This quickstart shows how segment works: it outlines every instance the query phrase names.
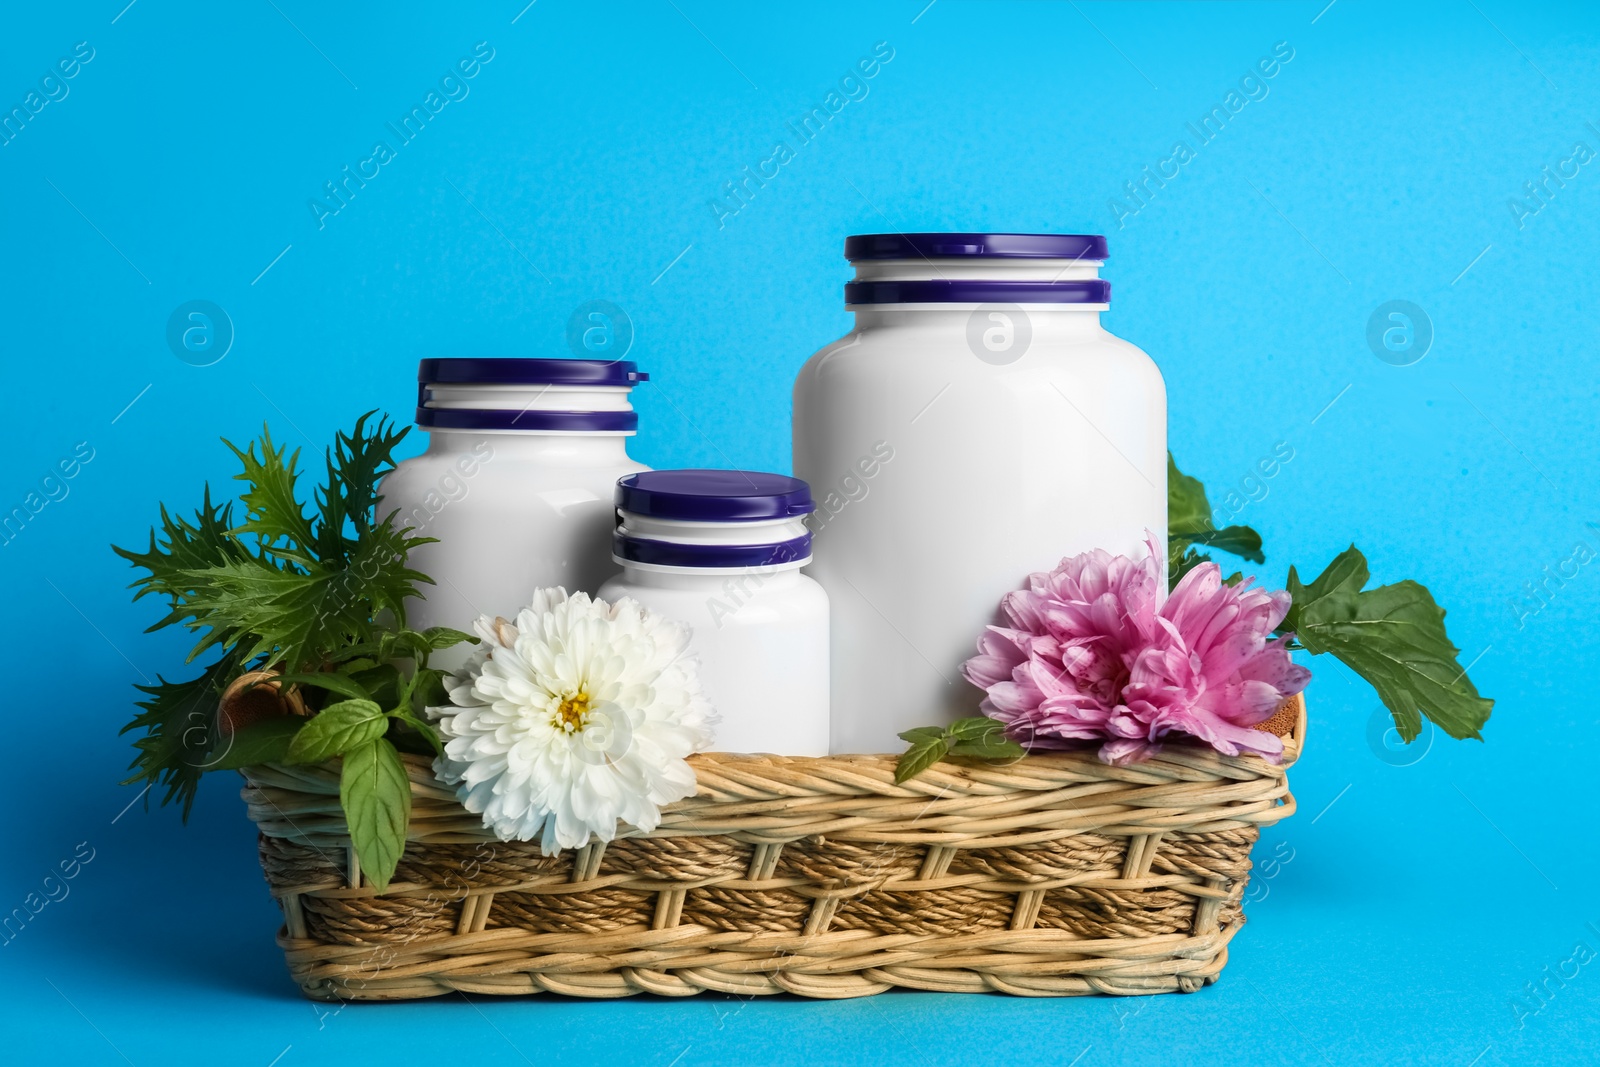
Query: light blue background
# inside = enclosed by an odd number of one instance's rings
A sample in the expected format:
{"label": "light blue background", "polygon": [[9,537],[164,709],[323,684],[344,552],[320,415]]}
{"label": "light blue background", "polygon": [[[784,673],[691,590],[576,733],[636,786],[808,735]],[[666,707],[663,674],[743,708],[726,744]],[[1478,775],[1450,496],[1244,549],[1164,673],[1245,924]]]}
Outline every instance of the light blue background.
{"label": "light blue background", "polygon": [[[1591,162],[1520,225],[1507,202],[1583,142],[1600,151],[1600,23],[1589,9],[1480,0],[1423,7],[1354,1],[1235,5],[995,4],[639,4],[347,5],[251,0],[228,6],[112,1],[8,8],[0,35],[0,102],[7,111],[79,40],[96,56],[0,154],[5,273],[0,302],[9,401],[0,506],[13,508],[81,440],[95,459],[3,550],[9,675],[0,912],[9,912],[84,840],[95,858],[0,954],[6,1058],[79,1064],[483,1062],[778,1063],[1592,1063],[1600,1058],[1600,962],[1533,1001],[1528,990],[1584,945],[1600,951],[1594,788],[1600,563],[1547,587],[1548,606],[1520,618],[1510,601],[1584,542],[1600,549],[1594,342],[1600,169]],[[303,1002],[286,976],[236,779],[209,778],[186,829],[172,809],[125,809],[131,681],[181,669],[181,634],[141,635],[157,609],[127,602],[128,569],[105,546],[140,542],[160,500],[187,508],[233,473],[218,435],[245,440],[268,419],[284,440],[317,447],[369,406],[407,414],[418,357],[564,355],[567,316],[592,298],[624,306],[638,330],[632,354],[650,372],[635,455],[649,464],[787,468],[789,383],[810,352],[844,332],[842,237],[892,228],[1108,232],[1116,304],[1106,323],[1159,360],[1171,391],[1171,440],[1181,463],[1220,493],[1283,441],[1295,456],[1238,516],[1263,531],[1275,585],[1293,561],[1312,574],[1353,538],[1383,581],[1416,576],[1434,591],[1483,691],[1498,701],[1483,744],[1438,740],[1413,766],[1390,766],[1368,742],[1374,694],[1339,665],[1316,661],[1308,754],[1292,774],[1301,814],[1266,833],[1257,858],[1293,855],[1263,884],[1220,983],[1192,996],[1044,1001],[897,993],[854,1002],[473,1000],[328,1009]],[[469,87],[320,231],[306,204],[482,40],[496,52]],[[869,88],[721,229],[707,204],[881,40],[896,51]],[[1120,231],[1108,203],[1281,40],[1295,58]],[[204,369],[177,360],[163,339],[169,312],[192,298],[223,306],[237,333],[228,357]],[[1404,368],[1379,361],[1364,340],[1368,316],[1392,298],[1424,307],[1437,334],[1425,359]]]}

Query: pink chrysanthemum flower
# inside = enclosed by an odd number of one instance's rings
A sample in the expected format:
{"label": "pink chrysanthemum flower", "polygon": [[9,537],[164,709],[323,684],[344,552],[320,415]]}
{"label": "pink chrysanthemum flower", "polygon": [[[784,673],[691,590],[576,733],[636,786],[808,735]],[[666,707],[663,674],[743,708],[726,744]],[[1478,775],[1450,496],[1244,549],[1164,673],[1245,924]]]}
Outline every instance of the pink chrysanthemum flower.
{"label": "pink chrysanthemum flower", "polygon": [[1011,627],[992,626],[979,638],[979,654],[963,666],[964,677],[987,692],[980,710],[1007,725],[1008,735],[1032,748],[1063,748],[1073,741],[1114,736],[1108,724],[1125,711],[1122,695],[1137,657],[1157,638],[1160,579],[1158,548],[1152,538],[1149,555],[1137,560],[1097,550],[1064,560],[1053,571],[1030,574],[1027,588],[1007,594],[1000,607]]}
{"label": "pink chrysanthemum flower", "polygon": [[1253,728],[1271,717],[1287,698],[1303,690],[1311,678],[1309,670],[1292,662],[1286,636],[1272,640],[1271,633],[1281,624],[1291,605],[1288,592],[1255,589],[1250,578],[1233,587],[1223,582],[1218,565],[1207,562],[1186,574],[1158,613],[1158,638],[1138,656],[1123,696],[1128,715],[1116,718],[1110,726],[1119,739],[1107,745],[1103,755],[1112,760],[1128,757],[1173,731],[1199,737],[1227,756],[1249,751],[1275,760],[1282,754],[1282,738]]}
{"label": "pink chrysanthemum flower", "polygon": [[1229,756],[1251,751],[1275,759],[1283,749],[1279,737],[1250,728],[1270,717],[1285,698],[1304,689],[1310,673],[1290,661],[1286,638],[1270,639],[1289,608],[1288,594],[1223,584],[1218,566],[1207,562],[1185,576],[1164,604],[1160,601],[1160,551],[1152,536],[1147,555],[1137,560],[1097,550],[1064,560],[1054,570],[1030,575],[1026,589],[1007,594],[1000,607],[1009,626],[990,626],[979,639],[978,654],[962,667],[967,679],[987,692],[980,710],[1006,725],[1007,734],[1030,748],[1064,748],[1085,740],[1102,740],[1101,759],[1123,764],[1148,757],[1168,734],[1185,733],[1204,740]]}

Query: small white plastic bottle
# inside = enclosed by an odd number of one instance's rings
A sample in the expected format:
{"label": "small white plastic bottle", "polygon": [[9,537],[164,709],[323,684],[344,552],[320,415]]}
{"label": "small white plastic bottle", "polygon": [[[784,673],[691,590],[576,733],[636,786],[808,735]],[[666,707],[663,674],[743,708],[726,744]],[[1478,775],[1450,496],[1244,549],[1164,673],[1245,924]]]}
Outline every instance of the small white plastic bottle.
{"label": "small white plastic bottle", "polygon": [[[400,463],[381,482],[380,514],[398,509],[397,522],[439,541],[413,549],[409,564],[433,579],[421,600],[408,602],[408,624],[417,630],[440,624],[468,631],[477,615],[513,617],[539,587],[556,586],[593,593],[615,569],[610,560],[613,491],[618,477],[647,469],[627,456],[625,443],[636,432],[638,418],[628,398],[633,385],[648,378],[632,362],[577,359],[426,359],[420,363],[417,425],[430,435],[427,451]],[[471,651],[463,644],[435,656],[436,664],[450,669]]]}
{"label": "small white plastic bottle", "polygon": [[1166,504],[1166,396],[1161,374],[1147,354],[1101,327],[1111,288],[1099,275],[1106,239],[1090,235],[916,233],[850,236],[844,248],[857,273],[844,294],[856,328],[810,358],[794,388],[794,470],[817,494],[815,559],[808,572],[826,588],[832,605],[832,752],[900,752],[899,731],[975,714],[982,694],[959,674],[985,625],[995,621],[1001,597],[1062,558],[1097,548],[1142,558],[1148,529],[1159,541],[1165,568]]}
{"label": "small white plastic bottle", "polygon": [[813,507],[806,483],[783,475],[729,470],[671,470],[633,474],[620,479],[616,489],[617,525],[613,542],[614,560],[624,571],[601,586],[599,596],[611,602],[625,595],[693,629],[689,652],[699,657],[705,694],[720,715],[714,746],[720,751],[826,756],[829,743],[829,614],[827,593],[799,569],[810,560],[811,536],[804,524]]}

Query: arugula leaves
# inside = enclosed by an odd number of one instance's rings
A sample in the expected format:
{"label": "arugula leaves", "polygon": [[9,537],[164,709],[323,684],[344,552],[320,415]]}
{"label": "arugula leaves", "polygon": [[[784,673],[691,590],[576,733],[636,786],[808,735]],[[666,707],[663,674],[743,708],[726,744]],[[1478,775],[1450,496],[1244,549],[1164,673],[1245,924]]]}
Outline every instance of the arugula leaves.
{"label": "arugula leaves", "polygon": [[[197,635],[189,663],[214,650],[221,653],[193,679],[137,687],[149,697],[124,731],[143,730],[127,784],[144,781],[168,787],[162,802],[181,801],[186,819],[203,772],[269,762],[310,763],[343,758],[341,793],[359,859],[374,884],[386,885],[404,845],[410,791],[396,746],[423,753],[440,751],[439,737],[422,712],[428,702],[439,703],[442,674],[427,665],[429,654],[473,637],[441,626],[417,632],[406,626],[406,601],[432,580],[406,565],[409,550],[432,541],[398,525],[396,512],[379,514],[378,483],[394,466],[393,453],[409,430],[368,411],[326,451],[325,478],[306,505],[299,494],[299,452],[275,443],[267,429],[244,449],[224,440],[240,464],[242,519],[236,522],[235,502],[213,503],[208,485],[192,520],[163,508],[146,550],[112,549],[145,573],[133,583],[135,600],[154,594],[165,600],[169,611],[149,629],[180,625]],[[215,714],[219,696],[242,672],[266,669],[278,675],[279,685],[298,687],[313,716],[269,719],[224,736]]]}
{"label": "arugula leaves", "polygon": [[1425,587],[1410,580],[1364,590],[1370,574],[1364,555],[1353,545],[1334,559],[1316,580],[1305,586],[1292,566],[1286,584],[1294,603],[1283,625],[1312,655],[1331,653],[1375,687],[1406,744],[1418,737],[1423,716],[1452,737],[1481,739],[1480,730],[1490,715],[1494,701],[1482,697],[1457,660],[1460,651],[1450,641],[1443,626],[1445,614]]}
{"label": "arugula leaves", "polygon": [[1019,759],[1024,753],[1023,746],[1005,735],[1003,724],[984,715],[959,719],[945,728],[919,727],[899,734],[900,738],[911,743],[896,763],[895,782],[901,784],[935,764],[949,757],[962,757],[986,760]]}

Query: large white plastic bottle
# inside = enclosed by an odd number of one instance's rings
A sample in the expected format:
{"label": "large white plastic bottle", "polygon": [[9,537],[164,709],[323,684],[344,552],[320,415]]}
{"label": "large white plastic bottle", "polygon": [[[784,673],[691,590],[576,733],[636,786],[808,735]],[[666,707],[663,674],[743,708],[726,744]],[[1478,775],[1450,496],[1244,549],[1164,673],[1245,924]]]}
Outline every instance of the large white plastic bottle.
{"label": "large white plastic bottle", "polygon": [[1005,593],[1068,556],[1095,548],[1142,557],[1148,530],[1166,552],[1166,395],[1160,371],[1144,351],[1102,329],[1099,315],[1109,307],[1109,283],[1098,279],[1106,242],[1099,236],[1007,234],[888,234],[850,237],[845,246],[857,278],[846,286],[846,304],[857,320],[852,332],[816,353],[801,370],[794,389],[794,473],[811,485],[817,504],[811,574],[828,592],[832,616],[831,751],[899,752],[899,731],[975,714],[982,694],[958,673]]}

